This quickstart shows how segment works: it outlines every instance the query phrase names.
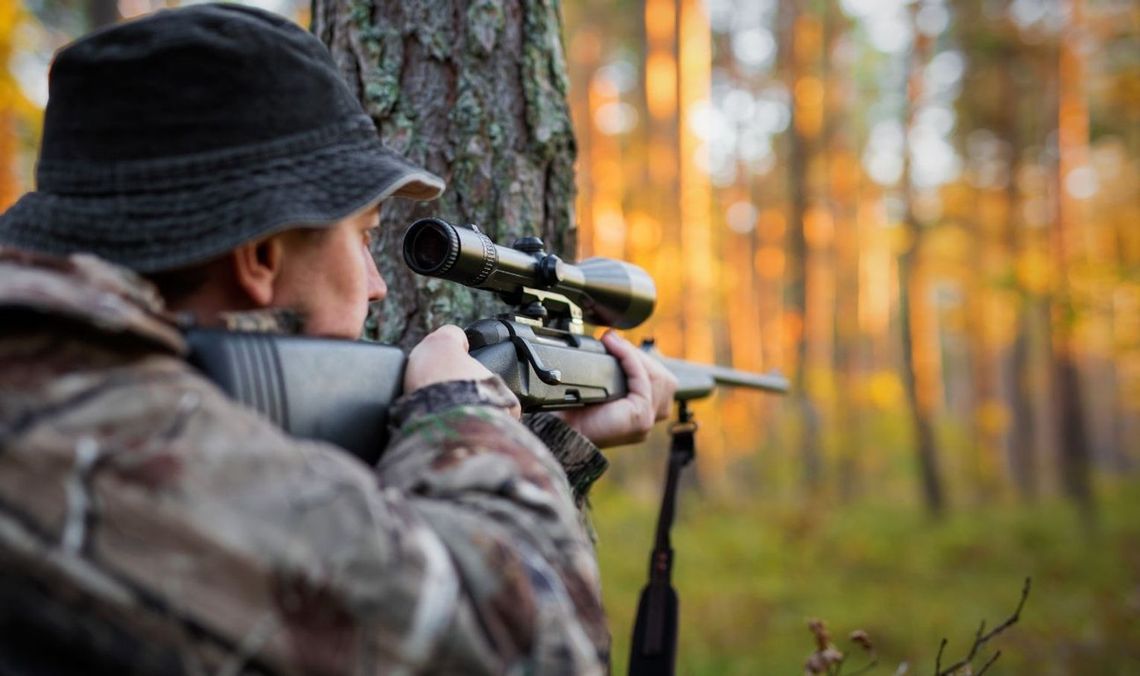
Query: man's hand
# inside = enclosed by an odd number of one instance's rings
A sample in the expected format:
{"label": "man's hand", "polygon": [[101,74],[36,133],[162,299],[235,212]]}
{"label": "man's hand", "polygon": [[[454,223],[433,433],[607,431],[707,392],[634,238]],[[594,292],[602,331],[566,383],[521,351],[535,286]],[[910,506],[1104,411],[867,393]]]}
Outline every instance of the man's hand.
{"label": "man's hand", "polygon": [[605,447],[638,442],[646,438],[654,423],[668,417],[674,394],[678,385],[677,378],[659,362],[612,331],[607,331],[601,339],[609,352],[619,360],[625,372],[627,383],[627,394],[624,398],[598,405],[552,412],[600,447]]}
{"label": "man's hand", "polygon": [[[408,393],[435,383],[457,380],[482,380],[493,375],[487,368],[468,354],[469,345],[465,332],[456,325],[444,325],[428,335],[412,349],[408,357],[404,377],[404,391]],[[517,418],[522,412],[517,404],[510,412]]]}

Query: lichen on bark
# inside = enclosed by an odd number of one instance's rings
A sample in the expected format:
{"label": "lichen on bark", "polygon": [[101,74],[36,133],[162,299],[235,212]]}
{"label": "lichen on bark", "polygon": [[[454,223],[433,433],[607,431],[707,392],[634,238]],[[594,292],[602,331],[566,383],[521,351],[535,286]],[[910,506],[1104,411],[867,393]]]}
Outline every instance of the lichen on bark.
{"label": "lichen on bark", "polygon": [[376,123],[384,144],[444,178],[450,186],[442,198],[429,204],[392,199],[382,211],[382,231],[374,249],[378,265],[389,286],[389,295],[372,316],[370,337],[409,346],[441,323],[465,324],[478,317],[496,314],[505,308],[489,293],[473,292],[453,284],[417,278],[405,268],[400,254],[403,229],[416,218],[434,214],[456,223],[476,223],[497,242],[507,245],[522,234],[538,234],[562,257],[573,258],[575,243],[573,217],[575,147],[566,96],[567,80],[558,3],[551,0],[313,0],[313,31],[329,46],[341,70]]}

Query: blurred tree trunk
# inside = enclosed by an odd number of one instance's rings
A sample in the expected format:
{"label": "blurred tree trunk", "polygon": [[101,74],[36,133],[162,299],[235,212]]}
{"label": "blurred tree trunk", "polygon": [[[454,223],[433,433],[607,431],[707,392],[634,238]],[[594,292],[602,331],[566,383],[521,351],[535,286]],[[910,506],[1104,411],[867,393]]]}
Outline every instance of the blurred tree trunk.
{"label": "blurred tree trunk", "polygon": [[94,30],[115,23],[121,18],[118,7],[118,0],[87,0],[86,5],[86,15],[89,30]]}
{"label": "blurred tree trunk", "polygon": [[[1014,293],[1014,336],[1001,355],[1002,388],[990,388],[989,399],[997,406],[999,393],[1008,405],[1010,423],[1004,434],[1011,477],[1021,498],[1032,501],[1039,491],[1041,445],[1034,399],[1041,379],[1034,376],[1033,359],[1042,309],[1040,274],[1032,269],[1038,261],[1036,240],[1021,215],[1026,207],[1020,184],[1021,169],[1035,163],[1026,157],[1028,148],[1054,128],[1054,118],[1039,105],[1022,105],[1023,101],[1041,102],[1049,98],[1044,86],[1053,70],[1051,59],[1044,71],[1040,57],[1044,48],[1025,42],[1012,18],[987,18],[983,0],[959,1],[955,8],[955,33],[964,52],[969,55],[965,89],[978,93],[958,98],[959,138],[964,154],[968,151],[969,134],[977,130],[993,129],[1007,146],[1008,170],[1005,185],[1005,216],[995,236],[1002,255],[1001,265],[990,271],[989,277],[1007,280]],[[975,379],[988,379],[991,367],[976,369]],[[975,416],[975,426],[985,417],[997,429],[996,415]],[[979,323],[972,312],[966,321]]]}
{"label": "blurred tree trunk", "polygon": [[808,492],[815,492],[821,485],[823,471],[818,432],[819,424],[817,409],[809,393],[807,351],[809,330],[807,309],[808,263],[808,249],[805,237],[805,218],[808,202],[808,164],[812,150],[801,121],[802,110],[797,110],[802,96],[795,93],[807,69],[807,50],[802,42],[804,24],[798,0],[783,0],[780,4],[779,33],[787,90],[792,93],[791,118],[788,133],[787,170],[786,174],[788,200],[785,315],[791,322],[795,370],[789,404],[797,411],[800,425],[800,450],[803,463],[803,482]]}
{"label": "blurred tree trunk", "polygon": [[1075,308],[1067,277],[1073,256],[1072,245],[1073,232],[1079,225],[1080,203],[1069,194],[1066,184],[1074,171],[1082,169],[1088,161],[1088,112],[1084,94],[1084,63],[1079,42],[1082,28],[1082,0],[1072,0],[1070,20],[1061,34],[1058,58],[1058,111],[1057,214],[1052,233],[1055,281],[1052,293],[1052,338],[1054,415],[1059,434],[1059,472],[1065,492],[1078,506],[1087,519],[1092,517],[1094,507],[1087,432],[1082,404],[1081,387],[1072,335],[1075,322]]}
{"label": "blurred tree trunk", "polygon": [[860,244],[856,213],[858,170],[854,143],[850,135],[851,102],[845,65],[833,68],[834,46],[841,43],[850,29],[850,22],[841,13],[832,11],[825,15],[822,76],[824,83],[824,125],[821,144],[824,149],[827,181],[827,197],[834,226],[833,266],[835,271],[832,310],[834,321],[833,362],[834,378],[838,384],[834,428],[841,431],[838,440],[837,486],[840,499],[845,502],[853,501],[861,491],[861,456],[864,432],[857,394],[860,358],[859,329]]}
{"label": "blurred tree trunk", "polygon": [[550,0],[312,0],[313,32],[328,46],[343,73],[378,126],[382,140],[389,147],[445,178],[449,185],[442,199],[428,204],[394,199],[383,208],[381,233],[373,251],[390,291],[368,331],[371,337],[409,347],[440,323],[464,323],[501,311],[501,304],[488,293],[471,291],[451,283],[416,278],[402,263],[401,240],[405,227],[416,218],[435,214],[456,223],[475,223],[496,242],[509,244],[518,236],[537,233],[550,251],[572,259],[577,242],[573,210],[575,145],[566,96],[567,80],[558,2]]}
{"label": "blurred tree trunk", "polygon": [[[1038,491],[1037,445],[1034,433],[1034,416],[1030,394],[1030,365],[1031,291],[1018,281],[1016,285],[1016,325],[1014,339],[1008,356],[1007,373],[1007,388],[1013,423],[1007,436],[1011,473],[1020,496],[1029,501],[1036,499]],[[1023,227],[1019,216],[1022,197],[1018,185],[1019,168],[1024,152],[1023,134],[1019,133],[1020,125],[1020,93],[1017,78],[1023,67],[1015,51],[1007,50],[1002,69],[1007,86],[1006,91],[1013,95],[1002,121],[1003,137],[1010,145],[1010,175],[1007,184],[1007,195],[1009,206],[1004,234],[1007,258],[1014,271],[1012,277],[1017,280],[1016,265],[1025,249],[1020,233]]]}
{"label": "blurred tree trunk", "polygon": [[[916,351],[923,348],[915,341],[923,338],[915,320],[914,305],[923,299],[915,279],[915,262],[921,239],[922,231],[914,210],[914,191],[911,179],[911,147],[908,139],[903,146],[903,171],[900,180],[903,192],[904,212],[904,227],[907,233],[905,246],[898,259],[899,297],[899,322],[902,338],[903,380],[915,434],[917,458],[919,463],[922,494],[927,508],[932,515],[940,516],[945,509],[945,500],[932,421],[934,396],[928,383],[921,379],[916,365],[925,365],[916,355]],[[908,136],[913,125],[915,113],[922,89],[922,75],[931,45],[931,38],[914,29],[914,41],[907,73],[907,92],[904,130]],[[912,27],[917,9],[913,4],[910,8]]]}

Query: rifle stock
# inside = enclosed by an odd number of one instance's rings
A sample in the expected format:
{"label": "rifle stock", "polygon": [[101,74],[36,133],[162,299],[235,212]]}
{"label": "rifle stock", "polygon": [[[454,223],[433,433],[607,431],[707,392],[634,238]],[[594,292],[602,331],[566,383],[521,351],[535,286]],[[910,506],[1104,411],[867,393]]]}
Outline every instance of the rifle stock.
{"label": "rifle stock", "polygon": [[[194,329],[186,333],[191,352],[188,360],[232,398],[266,417],[292,436],[329,442],[372,464],[378,459],[388,440],[387,410],[400,395],[406,356],[399,348],[374,343],[285,335]],[[468,329],[474,357],[502,378],[518,397],[525,413],[587,406],[620,398],[627,392],[624,373],[618,360],[606,352],[598,340],[578,336],[573,345],[531,329],[494,342],[475,343],[486,338],[489,324],[505,320],[481,320]],[[649,344],[642,347],[659,360],[680,380],[675,399],[688,401],[709,396],[719,384],[778,392],[786,391],[787,381],[779,375],[762,375],[663,357]]]}

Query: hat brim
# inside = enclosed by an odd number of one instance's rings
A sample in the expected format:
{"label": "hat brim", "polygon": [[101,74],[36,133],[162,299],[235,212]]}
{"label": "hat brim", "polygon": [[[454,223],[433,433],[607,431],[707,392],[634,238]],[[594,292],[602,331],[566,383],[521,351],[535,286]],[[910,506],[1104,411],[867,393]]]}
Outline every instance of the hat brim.
{"label": "hat brim", "polygon": [[0,243],[49,254],[90,253],[142,273],[175,269],[210,260],[247,241],[292,228],[327,226],[391,196],[430,201],[442,194],[444,180],[388,150],[374,137],[344,139],[307,154],[267,158],[261,165],[236,167],[198,185],[168,186],[157,180],[153,189],[99,194],[60,194],[38,190],[25,195],[0,217]]}

